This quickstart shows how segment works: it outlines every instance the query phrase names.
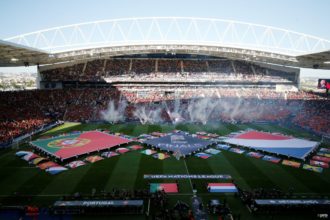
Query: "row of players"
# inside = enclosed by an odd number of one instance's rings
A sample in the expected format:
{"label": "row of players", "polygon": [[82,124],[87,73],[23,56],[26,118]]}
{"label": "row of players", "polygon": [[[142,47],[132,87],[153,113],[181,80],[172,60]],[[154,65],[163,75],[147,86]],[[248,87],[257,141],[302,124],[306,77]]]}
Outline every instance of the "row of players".
{"label": "row of players", "polygon": [[102,81],[105,77],[112,81],[186,81],[235,81],[268,82],[296,82],[296,75],[291,73],[267,68],[241,61],[219,60],[209,60],[207,61],[189,60],[140,60],[116,59],[114,60],[98,60],[90,61],[86,63],[78,64],[72,66],[43,71],[41,75],[43,81]]}
{"label": "row of players", "polygon": [[[161,116],[165,120],[169,119],[168,111],[174,111],[176,104],[175,97],[166,97],[156,94],[145,102],[145,97],[139,97],[132,93],[122,92],[115,88],[105,88],[101,89],[79,89],[57,90],[43,90],[27,91],[5,92],[0,92],[0,107],[2,110],[0,113],[0,144],[11,141],[13,138],[32,131],[50,122],[58,120],[77,121],[101,120],[100,112],[107,109],[108,104],[112,99],[118,108],[120,99],[128,100],[128,104],[125,108],[125,115],[127,120],[137,120],[134,114],[137,108],[144,106],[147,110],[155,108],[153,104],[149,104],[161,100],[163,108]],[[303,92],[293,93],[289,93],[284,96],[265,89],[246,89],[242,90],[226,89],[218,89],[217,91],[196,89],[186,92],[183,97],[180,97],[181,108],[186,110],[196,97],[213,97],[212,102],[216,100],[219,105],[220,110],[209,119],[230,122],[234,121],[239,122],[269,121],[272,122],[289,122],[310,129],[315,132],[322,134],[329,134],[330,130],[329,126],[330,118],[325,116],[330,115],[330,104],[329,99],[322,98],[316,94]],[[133,95],[135,103],[131,103]]]}

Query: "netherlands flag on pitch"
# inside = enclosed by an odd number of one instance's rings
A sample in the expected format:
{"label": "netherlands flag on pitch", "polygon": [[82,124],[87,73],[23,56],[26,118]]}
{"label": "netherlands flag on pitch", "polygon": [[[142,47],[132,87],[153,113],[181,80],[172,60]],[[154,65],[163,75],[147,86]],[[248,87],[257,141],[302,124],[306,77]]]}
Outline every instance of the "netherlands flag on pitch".
{"label": "netherlands flag on pitch", "polygon": [[282,135],[277,133],[271,133],[255,131],[248,131],[243,133],[238,134],[224,140],[222,141],[228,144],[232,144],[246,147],[257,150],[278,154],[289,156],[295,158],[304,159],[314,148],[318,146],[318,142],[301,139],[296,138]]}
{"label": "netherlands flag on pitch", "polygon": [[67,168],[60,166],[54,166],[56,167],[51,167],[47,169],[46,168],[46,172],[47,172],[53,175],[60,173],[67,170]]}
{"label": "netherlands flag on pitch", "polygon": [[237,190],[236,186],[232,183],[209,183],[207,189],[208,187],[208,191],[212,193],[233,193],[237,192]]}

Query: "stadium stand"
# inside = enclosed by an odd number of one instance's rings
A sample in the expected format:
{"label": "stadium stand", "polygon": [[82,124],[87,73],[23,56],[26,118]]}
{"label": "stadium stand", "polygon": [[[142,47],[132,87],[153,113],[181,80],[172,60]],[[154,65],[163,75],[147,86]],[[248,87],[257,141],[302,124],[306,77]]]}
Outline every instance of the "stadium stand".
{"label": "stadium stand", "polygon": [[[174,95],[166,95],[165,97],[161,91],[155,90],[143,97],[139,96],[136,92],[112,88],[107,88],[93,89],[39,90],[32,91],[4,92],[0,92],[1,110],[1,126],[0,139],[2,143],[10,141],[14,138],[53,121],[59,120],[76,121],[92,121],[101,120],[99,112],[106,109],[110,100],[115,100],[118,104],[120,94],[131,103],[126,109],[127,116],[131,116],[134,109],[134,103],[144,103],[164,101],[170,109],[174,109],[176,96]],[[209,90],[207,89],[193,89],[182,92],[179,99],[188,100],[189,101],[183,102],[183,107],[188,105],[190,100],[194,100],[197,97],[209,97],[213,98],[218,95],[216,99],[235,106],[239,99],[240,107],[246,109],[260,109],[260,112],[248,111],[237,114],[232,118],[228,111],[224,111],[219,115],[213,115],[214,119],[229,122],[247,122],[258,121],[283,122],[290,118],[294,124],[311,130],[320,134],[328,134],[330,130],[328,126],[330,118],[323,116],[330,114],[329,107],[329,103],[325,97],[312,93],[303,92],[282,94],[263,89],[238,90],[228,89]]]}
{"label": "stadium stand", "polygon": [[[106,109],[109,102],[113,100],[118,107],[120,98],[128,101],[124,114],[127,120],[137,120],[133,113],[137,107],[143,105],[147,108],[153,108],[150,103],[164,102],[169,110],[173,110],[178,100],[184,109],[188,108],[189,104],[203,98],[208,98],[213,102],[226,103],[227,108],[216,114],[212,114],[210,119],[228,122],[246,122],[263,121],[280,123],[289,122],[319,134],[330,134],[329,126],[330,118],[324,116],[330,113],[329,99],[323,94],[301,91],[297,92],[277,91],[277,85],[297,86],[297,73],[268,68],[252,63],[222,59],[199,60],[187,59],[145,59],[117,58],[115,59],[98,59],[72,65],[41,71],[41,82],[63,82],[72,81],[73,88],[10,92],[0,92],[0,104],[2,111],[0,115],[0,143],[8,143],[17,137],[52,122],[59,120],[88,122],[102,120],[100,112]],[[79,83],[88,81],[92,83],[84,88],[79,88]],[[104,84],[102,88],[98,88],[97,83],[106,79],[109,84]],[[169,119],[166,109],[162,109],[163,120]],[[232,113],[236,107],[246,110],[233,115]],[[188,113],[184,112],[183,116],[188,118]]]}
{"label": "stadium stand", "polygon": [[99,81],[106,77],[112,82],[125,82],[129,81],[134,82],[160,82],[164,81],[173,82],[246,82],[254,83],[259,82],[266,83],[273,83],[296,84],[295,74],[277,70],[266,68],[253,64],[241,61],[219,60],[182,60],[176,59],[172,60],[164,59],[118,59],[102,60],[95,60],[84,63],[71,66],[41,71],[42,81],[48,82],[55,81]]}

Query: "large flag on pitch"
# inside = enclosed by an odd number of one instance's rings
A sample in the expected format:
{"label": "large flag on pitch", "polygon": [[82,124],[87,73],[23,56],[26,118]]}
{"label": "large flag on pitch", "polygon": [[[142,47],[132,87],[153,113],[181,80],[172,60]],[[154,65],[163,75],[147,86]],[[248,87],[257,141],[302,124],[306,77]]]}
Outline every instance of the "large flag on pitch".
{"label": "large flag on pitch", "polygon": [[233,183],[209,183],[208,186],[208,191],[210,192],[227,193],[233,193],[237,192],[237,188],[236,187]]}
{"label": "large flag on pitch", "polygon": [[319,151],[326,153],[330,153],[330,148],[321,148]]}
{"label": "large flag on pitch", "polygon": [[243,133],[237,134],[231,137],[224,140],[223,141],[227,143],[242,146],[273,153],[284,155],[296,158],[303,159],[316,147],[318,146],[318,142],[310,141],[282,135],[277,133],[276,134],[272,133],[263,132],[255,131],[249,131]]}
{"label": "large flag on pitch", "polygon": [[88,132],[81,133],[70,135],[64,136],[60,136],[49,139],[36,140],[31,142],[32,145],[44,151],[57,157],[62,159],[66,159],[80,155],[102,150],[114,147],[120,145],[125,144],[130,142],[130,140],[122,137],[112,135],[97,131],[90,131]]}
{"label": "large flag on pitch", "polygon": [[86,164],[85,162],[80,160],[75,160],[77,161],[73,161],[67,164],[66,166],[71,168],[72,169],[82,166]]}
{"label": "large flag on pitch", "polygon": [[62,172],[67,170],[68,169],[62,166],[53,166],[55,167],[51,167],[47,169],[46,168],[46,172],[47,172],[53,175],[58,174]]}
{"label": "large flag on pitch", "polygon": [[326,163],[330,163],[330,158],[326,157],[318,156],[313,156],[312,159],[314,160],[321,161]]}
{"label": "large flag on pitch", "polygon": [[178,188],[176,183],[151,183],[150,186],[150,192],[153,193],[155,192],[164,190],[164,192],[169,193],[176,193],[178,192]]}
{"label": "large flag on pitch", "polygon": [[320,173],[324,170],[323,169],[322,167],[313,166],[308,164],[304,164],[303,166],[303,170],[304,169]]}
{"label": "large flag on pitch", "polygon": [[329,164],[325,162],[314,160],[310,160],[310,165],[316,166],[324,168],[329,168]]}
{"label": "large flag on pitch", "polygon": [[262,159],[266,161],[268,161],[274,163],[278,163],[282,160],[279,158],[267,155],[265,155]]}
{"label": "large flag on pitch", "polygon": [[295,168],[299,168],[301,164],[301,163],[289,160],[283,160],[282,163],[284,165],[290,166]]}

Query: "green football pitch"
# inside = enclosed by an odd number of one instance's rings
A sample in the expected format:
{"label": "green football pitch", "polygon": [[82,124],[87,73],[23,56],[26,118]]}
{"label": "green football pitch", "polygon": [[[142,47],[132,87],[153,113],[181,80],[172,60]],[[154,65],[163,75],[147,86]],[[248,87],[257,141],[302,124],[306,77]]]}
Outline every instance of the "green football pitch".
{"label": "green football pitch", "polygon": [[[173,157],[163,160],[158,160],[135,151],[87,165],[52,176],[41,170],[32,166],[15,156],[16,149],[26,149],[31,148],[25,144],[12,149],[0,150],[0,203],[9,205],[16,204],[34,204],[44,206],[50,205],[61,196],[78,192],[85,194],[91,194],[93,187],[99,192],[103,190],[110,191],[114,188],[135,189],[142,189],[147,187],[147,181],[142,178],[144,174],[230,174],[237,185],[243,189],[250,189],[261,188],[270,189],[277,188],[287,193],[289,188],[293,188],[294,192],[299,198],[303,197],[324,198],[330,196],[330,169],[324,169],[323,174],[272,163],[226,151],[220,153],[205,160],[192,156],[185,159],[177,160]],[[150,133],[154,131],[165,132],[177,129],[194,133],[198,131],[203,131],[225,135],[235,131],[250,128],[264,131],[279,132],[297,137],[318,139],[305,131],[277,125],[263,124],[218,124],[198,125],[194,124],[162,125],[120,124],[115,125],[103,124],[88,124],[66,123],[40,135],[43,136],[52,136],[67,132],[79,130],[83,131],[99,129],[107,129],[113,132],[118,132],[134,136],[144,133]],[[269,216],[253,216],[237,197],[229,194],[221,195],[208,193],[205,186],[206,182],[212,182],[212,180],[186,180],[179,180],[180,190],[178,194],[169,195],[170,204],[174,204],[178,200],[183,200],[189,204],[192,196],[192,184],[196,185],[198,195],[202,197],[204,203],[213,198],[226,199],[233,214],[239,214],[242,219],[295,219],[290,216],[281,216],[277,218]],[[16,200],[13,194],[28,195],[26,200]],[[311,219],[300,215],[298,219]],[[173,182],[173,180],[163,180],[163,182]]]}

